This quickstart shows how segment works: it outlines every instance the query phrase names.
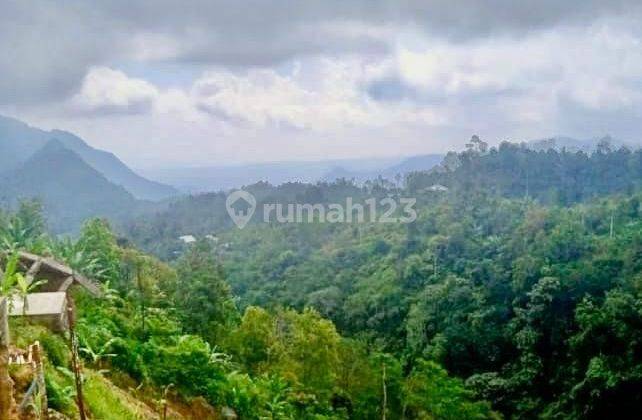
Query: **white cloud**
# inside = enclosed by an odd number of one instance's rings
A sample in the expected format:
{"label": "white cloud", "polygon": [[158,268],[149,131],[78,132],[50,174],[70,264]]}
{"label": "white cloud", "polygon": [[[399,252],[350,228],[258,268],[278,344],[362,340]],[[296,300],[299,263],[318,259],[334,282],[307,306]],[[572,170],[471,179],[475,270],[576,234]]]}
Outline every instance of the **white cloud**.
{"label": "white cloud", "polygon": [[[170,59],[178,45],[160,35],[146,35],[132,43],[130,59],[123,68],[136,68],[138,79],[112,67],[94,67],[84,76],[82,87],[63,111],[49,118],[48,125],[72,130],[100,140],[98,144],[131,159],[144,159],[128,145],[144,138],[156,160],[208,163],[234,161],[305,159],[439,152],[460,146],[475,132],[492,143],[505,139],[518,140],[560,134],[575,136],[596,136],[608,133],[626,140],[637,140],[642,112],[642,49],[638,30],[621,21],[600,21],[584,27],[569,27],[530,32],[520,37],[490,37],[458,42],[429,36],[420,31],[391,34],[387,28],[369,33],[369,26],[351,26],[346,23],[317,25],[325,30],[343,28],[343,37],[383,39],[390,35],[391,53],[317,53],[259,67],[232,67],[219,63],[194,66],[173,62],[183,73],[174,75],[152,61]],[[44,103],[42,109],[58,111]]]}
{"label": "white cloud", "polygon": [[210,118],[228,125],[257,130],[278,128],[330,132],[334,130],[354,128],[373,128],[402,123],[423,124],[438,124],[443,121],[443,113],[412,104],[382,103],[371,98],[364,89],[369,80],[381,74],[388,64],[386,60],[370,63],[357,59],[311,59],[305,63],[295,62],[286,74],[272,69],[253,69],[240,73],[220,68],[207,71],[186,88],[160,88],[145,80],[130,77],[121,71],[105,67],[93,67],[85,77],[80,91],[70,99],[68,110],[70,114],[110,117],[114,114],[154,114],[186,122],[202,122]]}
{"label": "white cloud", "polygon": [[642,66],[642,51],[640,39],[631,35],[630,30],[603,22],[584,28],[573,28],[549,32],[538,32],[522,39],[500,38],[461,44],[453,44],[432,40],[410,47],[400,42],[389,73],[414,92],[425,103],[435,100],[450,108],[454,115],[465,115],[469,123],[475,120],[470,117],[470,108],[475,107],[481,116],[489,117],[483,109],[500,109],[505,111],[501,118],[518,122],[536,122],[552,124],[560,102],[571,102],[580,107],[593,110],[622,110],[642,107],[642,98],[639,87],[642,80],[639,71]]}
{"label": "white cloud", "polygon": [[336,60],[324,59],[308,62],[309,68],[302,68],[300,62],[290,74],[282,75],[271,69],[251,70],[241,75],[224,70],[210,71],[196,82],[193,89],[193,94],[198,107],[216,116],[233,121],[246,123],[256,127],[282,126],[321,131],[329,131],[349,127],[375,127],[397,123],[410,122],[439,123],[439,116],[431,110],[398,104],[382,104],[372,99],[361,88],[376,70],[377,64],[366,64],[359,60]]}
{"label": "white cloud", "polygon": [[97,113],[139,113],[149,111],[160,93],[154,85],[144,80],[128,77],[124,72],[104,67],[92,67],[84,79],[79,92],[71,99],[71,103],[74,108],[82,112]]}

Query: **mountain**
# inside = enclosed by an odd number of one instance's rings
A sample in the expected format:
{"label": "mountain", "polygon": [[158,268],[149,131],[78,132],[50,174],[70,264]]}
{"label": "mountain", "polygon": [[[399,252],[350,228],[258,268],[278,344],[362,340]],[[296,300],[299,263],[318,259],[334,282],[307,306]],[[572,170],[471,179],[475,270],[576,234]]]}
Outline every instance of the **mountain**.
{"label": "mountain", "polygon": [[430,154],[428,155],[420,155],[407,158],[400,163],[385,170],[382,176],[394,176],[397,174],[406,174],[411,172],[428,170],[441,163],[444,157],[443,155],[435,154]]}
{"label": "mountain", "polygon": [[129,215],[139,207],[137,200],[125,189],[112,183],[104,176],[84,161],[81,157],[58,140],[52,140],[17,168],[6,173],[1,177],[0,202],[6,205],[14,205],[18,200],[37,198],[42,202],[52,230],[57,233],[64,233],[76,230],[81,223],[90,217],[106,217],[118,221]]}
{"label": "mountain", "polygon": [[274,162],[224,166],[180,168],[151,168],[146,170],[145,174],[168,184],[173,185],[186,192],[194,193],[226,190],[256,183],[262,181],[275,185],[279,185],[289,182],[305,182],[312,183],[322,180],[333,168],[342,167],[351,172],[371,172],[379,168],[385,168],[400,162],[401,158],[380,158],[376,159],[358,159],[288,162]]}
{"label": "mountain", "polygon": [[111,153],[93,148],[87,145],[82,139],[68,132],[57,130],[52,130],[52,135],[63,143],[68,148],[76,153],[87,163],[107,178],[110,182],[122,186],[136,197],[140,199],[151,200],[160,200],[177,195],[178,191],[170,186],[146,179],[137,174]]}
{"label": "mountain", "polygon": [[7,172],[17,168],[31,156],[44,146],[51,137],[49,134],[41,130],[33,128],[17,120],[0,116],[0,172]]}
{"label": "mountain", "polygon": [[410,172],[430,169],[440,163],[444,155],[415,155],[407,158],[401,157],[323,160],[319,161],[305,161],[275,162],[207,167],[149,168],[145,170],[144,174],[176,187],[185,192],[198,193],[226,190],[254,184],[258,182],[267,182],[273,185],[280,185],[291,182],[315,183],[319,181],[332,182],[340,178],[353,179],[358,182],[362,182],[382,176],[393,181],[397,174],[405,175]]}
{"label": "mountain", "polygon": [[56,139],[68,149],[74,152],[91,167],[106,177],[110,182],[123,187],[137,198],[148,200],[161,200],[178,194],[177,190],[169,186],[143,178],[134,172],[115,156],[111,153],[92,148],[85,141],[71,133],[59,130],[45,131],[33,127],[14,119],[0,116],[0,173],[11,171],[19,167],[47,144],[51,139]]}
{"label": "mountain", "polygon": [[430,154],[428,155],[421,155],[409,157],[404,159],[400,162],[388,167],[366,170],[356,171],[352,171],[341,166],[335,166],[329,172],[324,175],[323,179],[330,182],[334,181],[341,178],[349,179],[353,179],[358,182],[362,182],[371,179],[382,177],[389,180],[395,180],[398,175],[403,176],[409,173],[419,171],[425,171],[431,169],[443,161],[444,156],[437,154]]}

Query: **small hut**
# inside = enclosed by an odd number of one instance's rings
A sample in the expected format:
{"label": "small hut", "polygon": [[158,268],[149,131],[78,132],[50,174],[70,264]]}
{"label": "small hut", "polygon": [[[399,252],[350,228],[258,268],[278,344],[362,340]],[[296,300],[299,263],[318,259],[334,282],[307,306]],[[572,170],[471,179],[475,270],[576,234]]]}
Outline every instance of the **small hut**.
{"label": "small hut", "polygon": [[46,280],[42,284],[38,285],[33,292],[24,297],[15,295],[5,300],[4,305],[7,315],[13,317],[24,316],[55,331],[65,331],[69,328],[67,291],[73,285],[79,285],[95,296],[99,296],[101,292],[97,284],[65,265],[53,259],[24,252],[19,252],[20,267],[26,272],[26,280],[29,285],[36,280]]}
{"label": "small hut", "polygon": [[87,290],[93,295],[98,296],[101,294],[99,287],[93,282],[69,267],[51,258],[36,255],[24,252],[20,252],[19,256],[21,265],[27,272],[27,280],[29,283],[36,279],[48,280],[38,287],[38,292],[66,292],[69,287],[74,284],[80,285]]}
{"label": "small hut", "polygon": [[[38,323],[43,324],[55,331],[66,331],[70,326],[68,315],[68,303],[67,291],[74,284],[82,287],[95,296],[99,296],[101,292],[97,284],[78,273],[69,267],[56,261],[51,258],[39,256],[21,251],[19,255],[19,267],[25,274],[25,280],[29,285],[38,280],[46,280],[41,285],[39,282],[33,293],[22,296],[15,295],[6,297],[0,297],[0,419],[17,418],[17,406],[14,400],[14,387],[8,370],[8,366],[12,359],[9,349],[10,342],[8,320],[8,316],[24,316]],[[28,407],[39,406],[43,411],[43,418],[47,416],[47,409],[44,372],[38,355],[36,359],[38,372],[28,392],[19,408],[23,416],[27,413]],[[21,354],[17,354],[15,361],[22,362]],[[6,255],[0,255],[0,262],[6,261]],[[0,275],[4,274],[0,268]],[[38,403],[34,403],[38,397]]]}
{"label": "small hut", "polygon": [[67,297],[65,292],[46,292],[44,293],[34,293],[28,294],[25,298],[17,296],[12,297],[9,302],[9,316],[26,316],[32,321],[39,324],[45,325],[53,331],[61,332],[67,330],[69,326],[67,311]]}

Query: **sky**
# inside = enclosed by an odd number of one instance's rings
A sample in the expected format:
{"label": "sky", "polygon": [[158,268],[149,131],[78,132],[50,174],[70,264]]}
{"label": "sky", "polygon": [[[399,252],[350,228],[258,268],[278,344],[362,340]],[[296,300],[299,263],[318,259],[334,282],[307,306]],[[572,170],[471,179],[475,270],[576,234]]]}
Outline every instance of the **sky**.
{"label": "sky", "polygon": [[584,138],[610,136],[639,145],[642,137],[642,2],[635,0],[549,0],[531,1],[487,0],[272,0],[146,1],[0,0],[0,112],[45,129],[57,128],[75,132],[93,146],[111,151],[137,168],[225,165],[233,163],[415,155],[460,149],[474,133],[492,144],[505,140],[518,141],[562,135]]}

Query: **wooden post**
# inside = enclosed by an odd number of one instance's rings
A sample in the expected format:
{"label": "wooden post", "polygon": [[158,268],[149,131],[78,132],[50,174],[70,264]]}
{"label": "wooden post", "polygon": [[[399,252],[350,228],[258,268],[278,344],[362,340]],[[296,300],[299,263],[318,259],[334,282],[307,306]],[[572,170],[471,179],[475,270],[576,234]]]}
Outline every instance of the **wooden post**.
{"label": "wooden post", "polygon": [[8,368],[9,358],[9,341],[10,343],[8,324],[8,304],[6,298],[0,298],[0,420],[7,420],[15,418],[15,402],[13,398],[13,382],[9,374]]}
{"label": "wooden post", "polygon": [[81,420],[86,420],[86,417],[84,405],[83,391],[82,376],[82,369],[78,355],[78,340],[75,331],[75,315],[73,307],[73,302],[70,300],[67,310],[68,315],[70,338],[70,343],[72,359],[72,367],[75,380],[77,405],[79,410],[79,415]]}
{"label": "wooden post", "polygon": [[72,285],[74,281],[74,277],[73,276],[69,276],[63,283],[62,282],[58,289],[58,292],[67,292],[67,289]]}
{"label": "wooden post", "polygon": [[48,419],[48,402],[47,398],[45,376],[40,343],[37,340],[32,347],[32,351],[33,363],[35,366],[35,373],[38,386],[38,393],[40,400],[40,406],[41,414],[40,412],[41,419]]}
{"label": "wooden post", "polygon": [[26,283],[29,285],[34,281],[35,277],[38,273],[42,265],[42,261],[43,260],[39,259],[32,264],[27,273],[25,279]]}
{"label": "wooden post", "polygon": [[9,304],[7,299],[3,297],[0,297],[0,345],[9,346],[10,340],[8,321],[8,306]]}
{"label": "wooden post", "polygon": [[166,386],[163,392],[162,407],[162,420],[167,420],[168,408],[168,394],[169,390],[173,387],[173,384],[168,384],[170,385]]}

